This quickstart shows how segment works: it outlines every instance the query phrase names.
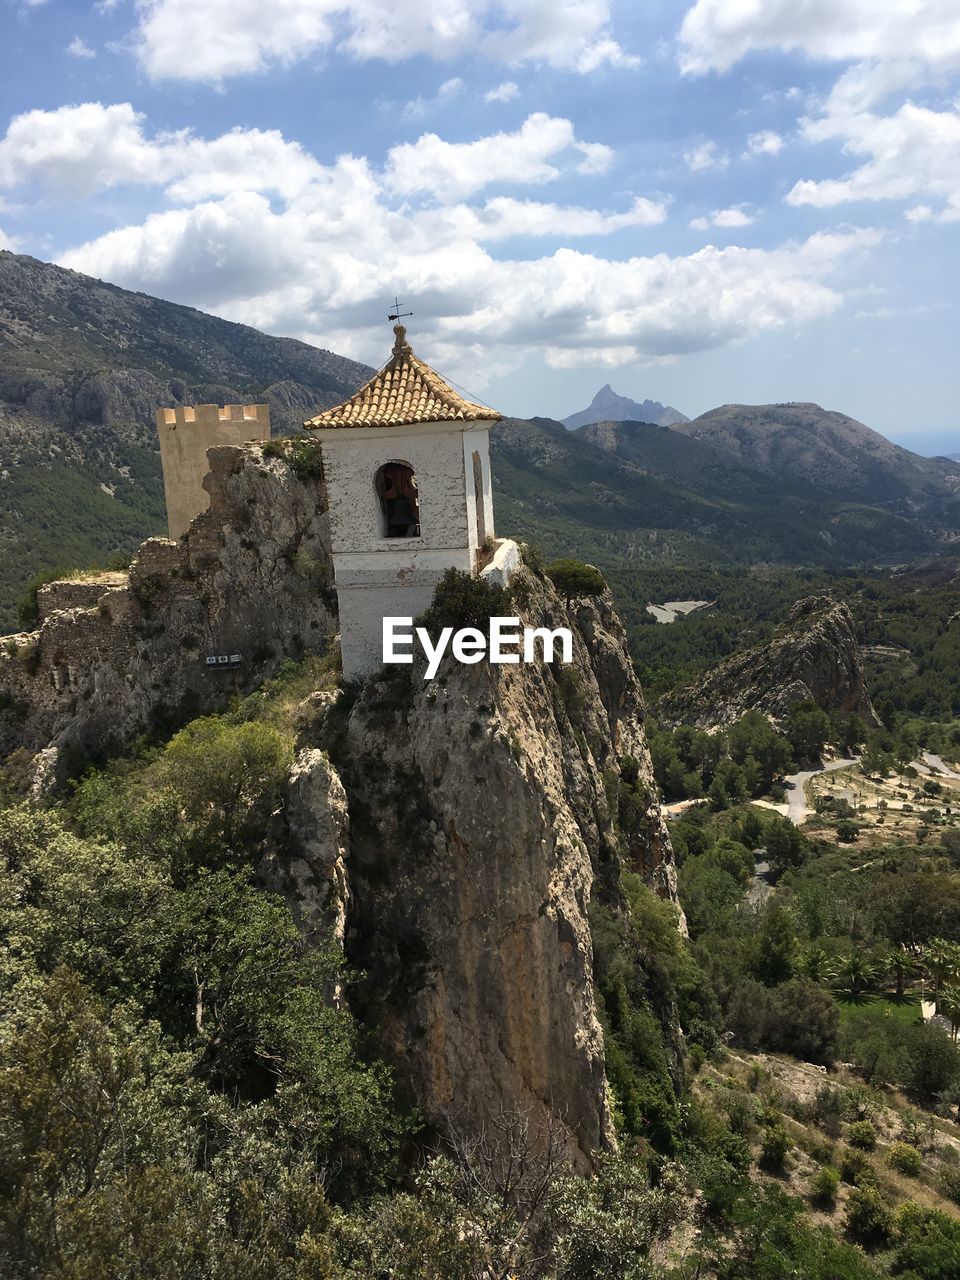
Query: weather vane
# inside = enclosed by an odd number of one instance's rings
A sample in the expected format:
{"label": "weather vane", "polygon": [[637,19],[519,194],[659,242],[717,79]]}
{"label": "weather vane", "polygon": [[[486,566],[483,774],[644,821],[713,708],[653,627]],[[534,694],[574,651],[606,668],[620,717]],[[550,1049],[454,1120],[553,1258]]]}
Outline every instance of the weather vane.
{"label": "weather vane", "polygon": [[403,317],[414,315],[412,311],[403,312],[400,310],[401,306],[399,299],[395,296],[394,312],[388,315],[388,321],[398,321]]}

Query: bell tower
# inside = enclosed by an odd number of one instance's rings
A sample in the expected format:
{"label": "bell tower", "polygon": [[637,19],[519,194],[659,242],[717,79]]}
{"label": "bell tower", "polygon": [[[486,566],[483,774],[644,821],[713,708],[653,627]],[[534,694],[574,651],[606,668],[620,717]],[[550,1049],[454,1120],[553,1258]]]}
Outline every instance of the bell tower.
{"label": "bell tower", "polygon": [[437,583],[447,567],[476,574],[483,554],[494,546],[494,527],[488,429],[502,417],[497,411],[465,399],[413,353],[402,324],[395,325],[393,354],[380,371],[347,401],[315,416],[303,424],[321,442],[341,632],[344,674],[348,679],[377,669],[382,664],[382,621],[385,616],[416,616],[429,606]]}

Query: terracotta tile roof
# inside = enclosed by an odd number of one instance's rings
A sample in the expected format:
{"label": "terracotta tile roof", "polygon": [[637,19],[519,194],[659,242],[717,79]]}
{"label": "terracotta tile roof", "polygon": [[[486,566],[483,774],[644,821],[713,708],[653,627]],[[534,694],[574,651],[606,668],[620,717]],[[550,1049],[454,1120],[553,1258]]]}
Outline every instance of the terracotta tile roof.
{"label": "terracotta tile roof", "polygon": [[415,356],[406,341],[405,327],[398,324],[394,329],[396,340],[391,359],[368,383],[346,401],[304,422],[307,429],[339,427],[392,427],[439,421],[500,421],[501,415],[493,409],[467,400],[450,387],[436,372]]}

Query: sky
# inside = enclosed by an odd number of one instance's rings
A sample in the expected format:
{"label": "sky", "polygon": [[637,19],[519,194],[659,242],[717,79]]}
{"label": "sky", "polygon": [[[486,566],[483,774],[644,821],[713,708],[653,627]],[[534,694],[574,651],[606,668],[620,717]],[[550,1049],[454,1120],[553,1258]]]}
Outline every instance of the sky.
{"label": "sky", "polygon": [[955,0],[254,0],[0,0],[0,245],[379,366],[390,355],[392,299],[402,299],[413,349],[447,377],[508,415],[562,417],[585,406],[604,382],[623,395],[664,401],[693,416],[721,403],[808,400],[849,414],[922,453],[960,451],[960,4]]}

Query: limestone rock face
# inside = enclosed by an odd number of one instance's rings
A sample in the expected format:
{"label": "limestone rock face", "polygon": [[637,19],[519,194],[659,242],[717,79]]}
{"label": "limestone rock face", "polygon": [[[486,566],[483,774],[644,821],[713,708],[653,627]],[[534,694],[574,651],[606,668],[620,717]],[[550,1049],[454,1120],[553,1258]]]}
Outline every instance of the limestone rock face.
{"label": "limestone rock face", "polygon": [[[325,493],[316,480],[300,481],[285,460],[265,456],[258,446],[212,448],[206,482],[211,508],[196,518],[180,542],[149,538],[141,547],[127,574],[50,584],[39,597],[42,621],[38,632],[7,637],[0,656],[0,752],[5,755],[16,748],[115,747],[146,729],[173,724],[222,704],[228,692],[256,687],[284,657],[319,651],[336,629]],[[239,662],[209,665],[206,658],[235,655]]]}
{"label": "limestone rock face", "polygon": [[347,871],[349,839],[349,818],[346,794],[339,776],[324,753],[314,748],[300,750],[289,776],[281,819],[284,829],[280,846],[282,853],[273,850],[258,867],[258,877],[265,887],[286,897],[307,945],[344,949],[349,893]]}
{"label": "limestone rock face", "polygon": [[[573,625],[574,665],[464,666],[447,657],[433,682],[423,680],[423,665],[390,668],[367,682],[352,708],[331,706],[318,730],[343,776],[351,814],[347,954],[352,965],[366,975],[357,997],[359,1015],[379,1029],[382,1044],[424,1115],[442,1132],[450,1126],[475,1131],[504,1108],[521,1108],[540,1121],[551,1115],[566,1127],[572,1153],[580,1163],[614,1140],[604,1068],[603,1038],[594,997],[588,904],[597,879],[614,895],[623,857],[670,893],[671,848],[656,805],[642,722],[642,703],[618,621],[605,599],[567,612],[552,588],[523,569],[513,583],[526,599],[522,617],[531,625]],[[611,814],[608,790],[619,778],[618,754],[633,755],[651,797],[645,823],[622,843]]]}
{"label": "limestone rock face", "polygon": [[658,720],[671,727],[681,723],[707,728],[735,723],[747,710],[756,709],[770,716],[776,722],[783,722],[792,703],[811,699],[825,710],[857,715],[872,727],[880,724],[868,694],[852,615],[847,603],[826,597],[812,597],[796,603],[784,624],[769,643],[732,656],[690,685],[661,698],[654,708]]}

